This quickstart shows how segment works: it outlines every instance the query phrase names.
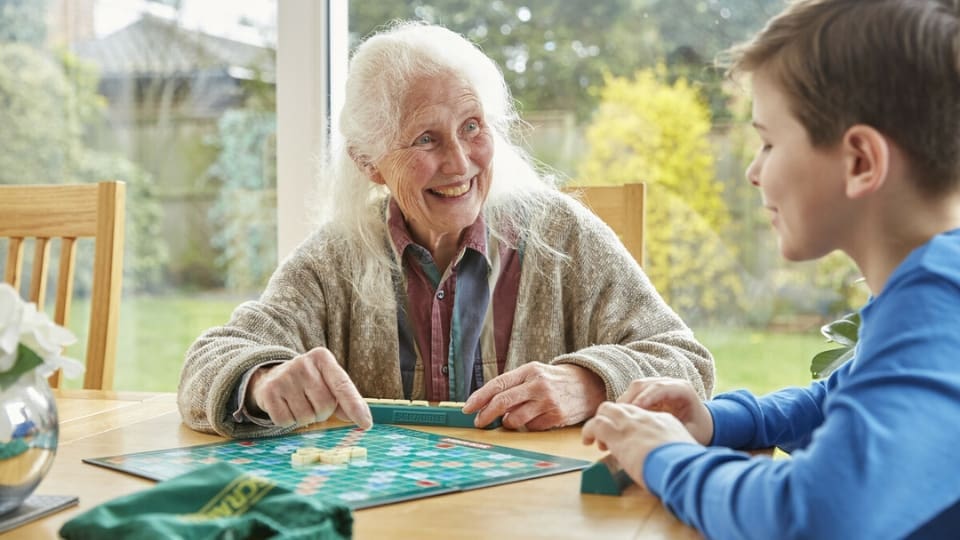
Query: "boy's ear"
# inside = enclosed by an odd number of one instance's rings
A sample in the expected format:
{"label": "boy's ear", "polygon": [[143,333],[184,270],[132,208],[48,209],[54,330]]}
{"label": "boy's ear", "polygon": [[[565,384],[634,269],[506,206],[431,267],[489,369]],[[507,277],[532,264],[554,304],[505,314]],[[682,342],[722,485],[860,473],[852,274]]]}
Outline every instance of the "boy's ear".
{"label": "boy's ear", "polygon": [[860,198],[876,191],[885,184],[889,170],[890,150],[889,141],[878,131],[874,128],[863,124],[857,124],[849,128],[844,134],[841,142],[843,151],[846,182],[846,195],[852,199]]}
{"label": "boy's ear", "polygon": [[357,152],[355,148],[351,147],[348,149],[348,153],[359,169],[373,182],[379,184],[385,184],[385,182],[376,166],[367,154]]}

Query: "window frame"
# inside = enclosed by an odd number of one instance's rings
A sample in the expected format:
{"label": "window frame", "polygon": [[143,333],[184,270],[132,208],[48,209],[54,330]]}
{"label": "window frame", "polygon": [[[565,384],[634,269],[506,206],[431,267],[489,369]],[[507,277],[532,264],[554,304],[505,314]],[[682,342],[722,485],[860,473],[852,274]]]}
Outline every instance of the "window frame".
{"label": "window frame", "polygon": [[277,2],[277,210],[277,260],[283,260],[307,235],[312,227],[308,204],[314,191],[318,163],[322,151],[338,133],[336,128],[338,113],[342,106],[349,51],[348,2],[337,0],[283,0]]}

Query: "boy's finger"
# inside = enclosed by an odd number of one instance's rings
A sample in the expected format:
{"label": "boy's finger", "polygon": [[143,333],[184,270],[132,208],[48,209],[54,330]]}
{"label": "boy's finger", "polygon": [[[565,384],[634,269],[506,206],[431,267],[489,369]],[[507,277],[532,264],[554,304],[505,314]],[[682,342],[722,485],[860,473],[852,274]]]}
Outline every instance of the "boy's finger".
{"label": "boy's finger", "polygon": [[629,386],[626,392],[619,397],[618,402],[623,403],[628,403],[635,402],[637,397],[653,388],[659,387],[665,383],[668,383],[674,379],[666,377],[648,377],[640,379],[635,379]]}
{"label": "boy's finger", "polygon": [[582,437],[582,441],[584,445],[592,445],[596,440],[594,432],[595,419],[591,419],[585,423],[582,429],[581,435]]}

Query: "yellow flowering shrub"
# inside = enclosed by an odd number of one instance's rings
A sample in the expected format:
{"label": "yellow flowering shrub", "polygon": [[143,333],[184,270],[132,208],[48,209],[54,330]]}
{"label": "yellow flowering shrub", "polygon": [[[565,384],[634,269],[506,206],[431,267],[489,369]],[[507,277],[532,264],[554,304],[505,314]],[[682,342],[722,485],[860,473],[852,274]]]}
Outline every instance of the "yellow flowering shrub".
{"label": "yellow flowering shrub", "polygon": [[588,151],[578,167],[577,185],[616,185],[641,181],[647,184],[644,269],[669,304],[683,316],[701,319],[723,319],[740,312],[743,307],[743,285],[739,276],[736,247],[723,240],[731,217],[722,197],[723,185],[716,177],[714,155],[710,139],[711,123],[709,110],[695,87],[682,78],[668,84],[665,67],[659,67],[638,71],[632,79],[608,76],[599,92],[600,104],[586,132]]}

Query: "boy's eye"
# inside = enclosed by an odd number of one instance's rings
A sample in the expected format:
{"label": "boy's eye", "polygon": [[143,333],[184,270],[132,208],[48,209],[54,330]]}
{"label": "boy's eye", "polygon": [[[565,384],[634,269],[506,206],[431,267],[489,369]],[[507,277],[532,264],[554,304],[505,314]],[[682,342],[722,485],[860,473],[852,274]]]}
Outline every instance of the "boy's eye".
{"label": "boy's eye", "polygon": [[761,148],[761,152],[765,152],[769,151],[772,147],[772,145],[764,143]]}

